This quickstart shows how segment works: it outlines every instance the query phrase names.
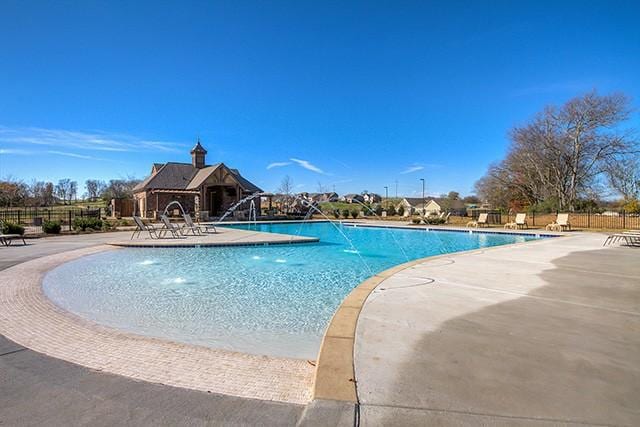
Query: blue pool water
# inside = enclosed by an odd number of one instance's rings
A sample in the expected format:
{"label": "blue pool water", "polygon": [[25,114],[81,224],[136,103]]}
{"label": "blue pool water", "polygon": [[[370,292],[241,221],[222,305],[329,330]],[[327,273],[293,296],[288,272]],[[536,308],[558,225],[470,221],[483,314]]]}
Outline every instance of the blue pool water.
{"label": "blue pool water", "polygon": [[[198,248],[130,248],[95,254],[62,265],[47,274],[43,284],[46,295],[61,307],[98,323],[140,334],[211,347],[276,356],[315,359],[323,333],[336,308],[350,291],[369,276],[406,261],[428,256],[531,240],[535,237],[478,233],[436,232],[432,231],[341,226],[339,230],[331,223],[258,224],[257,229],[261,231],[319,237],[320,243],[245,247]],[[248,225],[233,226],[244,229]],[[347,243],[345,236],[354,243]]]}

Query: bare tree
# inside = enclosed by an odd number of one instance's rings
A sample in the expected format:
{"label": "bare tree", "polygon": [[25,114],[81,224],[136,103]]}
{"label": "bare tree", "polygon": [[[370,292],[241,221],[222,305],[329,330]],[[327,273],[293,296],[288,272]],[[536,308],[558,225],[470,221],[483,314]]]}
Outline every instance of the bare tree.
{"label": "bare tree", "polygon": [[29,190],[31,201],[32,206],[48,206],[53,204],[53,184],[49,182],[39,181],[34,180],[30,186]]}
{"label": "bare tree", "polygon": [[132,197],[134,187],[141,181],[131,176],[124,179],[114,179],[109,181],[109,183],[100,194],[103,199],[108,201],[112,199],[124,198],[128,198]]}
{"label": "bare tree", "polygon": [[105,182],[100,180],[90,179],[85,181],[85,185],[87,193],[87,198],[93,201],[99,197],[103,193],[107,186]]}
{"label": "bare tree", "polygon": [[284,209],[285,213],[288,213],[291,204],[293,199],[293,190],[294,186],[293,181],[289,175],[286,175],[282,180],[279,187],[278,186],[277,192],[283,196],[282,199],[284,205]]}
{"label": "bare tree", "polygon": [[601,96],[593,92],[571,100],[560,108],[548,107],[525,126],[514,128],[510,133],[511,145],[505,159],[499,163],[491,166],[487,174],[475,187],[484,198],[514,205],[531,205],[544,201],[551,202],[559,209],[573,209],[580,198],[594,192],[609,164],[615,159],[637,151],[637,142],[632,139],[630,131],[621,131],[619,125],[629,118],[629,101],[624,95],[618,94]]}
{"label": "bare tree", "polygon": [[606,172],[608,182],[611,188],[622,196],[625,202],[627,202],[640,199],[640,156],[636,155],[630,155],[610,161],[607,165]]}
{"label": "bare tree", "polygon": [[55,193],[57,197],[64,202],[65,204],[69,196],[69,193],[71,184],[71,180],[67,178],[59,180],[55,187]]}
{"label": "bare tree", "polygon": [[23,205],[28,195],[28,186],[22,181],[8,177],[0,182],[0,206],[10,207]]}

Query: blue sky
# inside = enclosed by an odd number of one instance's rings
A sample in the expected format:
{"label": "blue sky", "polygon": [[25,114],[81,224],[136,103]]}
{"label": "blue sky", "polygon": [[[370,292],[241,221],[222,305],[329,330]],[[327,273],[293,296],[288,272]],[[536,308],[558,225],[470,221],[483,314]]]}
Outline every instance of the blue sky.
{"label": "blue sky", "polygon": [[[299,191],[316,191],[319,183],[340,193],[367,190],[383,193],[385,184],[393,196],[397,180],[400,194],[413,195],[421,193],[420,177],[427,180],[427,193],[436,194],[452,190],[468,194],[489,163],[500,159],[506,150],[508,129],[527,120],[548,103],[558,103],[595,88],[602,93],[621,91],[632,97],[635,108],[640,105],[640,3],[636,1],[524,2],[406,2],[228,2],[0,1],[0,176],[56,181],[67,176],[81,182],[88,178],[145,177],[152,162],[189,161],[188,153],[198,135],[209,152],[208,163],[223,161],[266,190],[275,190],[285,174],[291,176]],[[637,110],[632,124],[640,128]]]}

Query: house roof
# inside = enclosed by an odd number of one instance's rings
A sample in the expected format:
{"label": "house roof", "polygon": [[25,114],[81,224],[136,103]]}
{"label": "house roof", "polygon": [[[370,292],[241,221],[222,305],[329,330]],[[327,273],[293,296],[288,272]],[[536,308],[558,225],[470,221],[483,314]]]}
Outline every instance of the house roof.
{"label": "house roof", "polygon": [[230,169],[230,170],[235,176],[238,180],[240,184],[245,190],[245,191],[252,192],[261,192],[262,190],[242,176],[241,176],[240,172],[236,169]]}
{"label": "house roof", "polygon": [[217,163],[219,164],[204,167],[204,168],[198,170],[195,175],[191,180],[187,188],[190,189],[195,189],[199,187],[214,171],[218,169],[218,167],[223,163]]}
{"label": "house roof", "polygon": [[170,162],[165,164],[154,174],[144,180],[134,188],[134,192],[146,189],[171,189],[186,190],[189,183],[196,173],[197,169],[190,163],[176,163]]}
{"label": "house roof", "polygon": [[[436,202],[440,207],[447,207],[451,209],[463,209],[467,206],[460,200],[450,200],[445,198],[431,197],[425,197],[424,201],[425,205],[432,201]],[[422,206],[423,202],[423,198],[404,198],[405,201],[414,207],[418,206]]]}
{"label": "house roof", "polygon": [[196,153],[200,153],[207,154],[207,152],[201,144],[199,138],[197,142],[197,143],[191,151],[191,154]]}
{"label": "house roof", "polygon": [[[155,174],[148,177],[134,188],[134,192],[149,190],[194,190],[204,183],[207,178],[223,164],[210,165],[200,169],[196,168],[190,163],[178,163],[171,162],[164,164],[154,164],[154,166],[161,165]],[[238,169],[229,169],[241,186],[245,192],[258,192],[262,190],[239,174]]]}

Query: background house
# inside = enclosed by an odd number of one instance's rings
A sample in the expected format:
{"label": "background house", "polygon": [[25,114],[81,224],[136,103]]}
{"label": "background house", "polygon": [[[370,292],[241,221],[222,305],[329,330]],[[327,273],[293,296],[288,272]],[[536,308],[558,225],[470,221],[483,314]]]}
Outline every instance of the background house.
{"label": "background house", "polygon": [[[223,162],[212,165],[206,165],[205,159],[207,152],[198,141],[191,151],[192,163],[169,162],[164,164],[156,163],[152,165],[151,175],[133,189],[137,213],[144,217],[157,218],[171,201],[178,201],[188,213],[195,214],[200,218],[207,219],[219,217],[230,207],[246,196],[262,191],[261,189],[243,177],[238,170],[227,167]],[[260,198],[256,198],[254,202],[258,213],[260,210]],[[248,202],[246,206],[239,207],[239,213],[249,208]]]}
{"label": "background house", "polygon": [[396,211],[401,205],[404,209],[404,216],[409,216],[413,214],[426,215],[436,215],[442,212],[450,212],[454,215],[466,216],[466,205],[460,200],[453,200],[445,198],[427,197],[425,199],[419,198],[403,198],[397,206],[396,204]]}
{"label": "background house", "polygon": [[358,194],[347,194],[343,196],[338,200],[348,203],[358,203],[356,202],[364,203],[364,198],[362,195]]}
{"label": "background house", "polygon": [[382,201],[382,197],[378,194],[374,193],[367,193],[363,194],[364,203],[378,203]]}

